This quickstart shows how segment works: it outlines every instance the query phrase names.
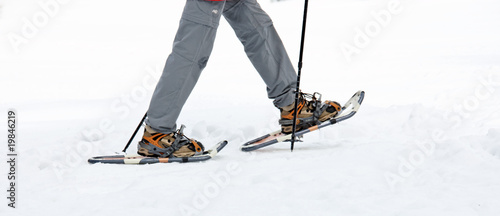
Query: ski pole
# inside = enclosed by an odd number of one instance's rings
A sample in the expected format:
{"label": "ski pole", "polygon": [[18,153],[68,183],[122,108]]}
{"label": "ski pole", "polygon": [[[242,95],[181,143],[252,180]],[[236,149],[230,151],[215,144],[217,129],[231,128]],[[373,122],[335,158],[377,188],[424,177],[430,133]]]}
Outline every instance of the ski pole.
{"label": "ski pole", "polygon": [[132,135],[129,140],[125,147],[122,151],[122,152],[126,153],[126,151],[135,137],[140,128],[145,120],[147,116],[147,113],[145,113],[142,119]]}
{"label": "ski pole", "polygon": [[302,64],[304,45],[305,41],[306,25],[307,18],[308,4],[308,0],[305,0],[305,3],[303,17],[302,31],[301,38],[300,51],[298,67],[297,85],[296,86],[295,96],[294,115],[292,127],[291,146],[291,151],[293,151],[294,147],[295,138],[296,126],[297,115],[299,99],[300,83]]}

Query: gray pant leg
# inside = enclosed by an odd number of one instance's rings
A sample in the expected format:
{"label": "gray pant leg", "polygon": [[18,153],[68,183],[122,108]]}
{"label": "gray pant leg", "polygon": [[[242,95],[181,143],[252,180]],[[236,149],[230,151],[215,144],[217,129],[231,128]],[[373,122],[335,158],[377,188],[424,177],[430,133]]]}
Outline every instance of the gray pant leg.
{"label": "gray pant leg", "polygon": [[195,85],[202,71],[205,67],[212,50],[216,34],[216,32],[225,2],[217,2],[198,0],[187,0],[174,42],[172,52],[168,58],[162,75],[153,94],[148,111],[148,118],[146,123],[158,132],[169,133],[176,130],[176,121],[180,113],[182,108]]}
{"label": "gray pant leg", "polygon": [[267,91],[269,99],[274,99],[274,105],[278,107],[283,107],[292,104],[295,96],[294,92],[296,85],[297,75],[292,65],[282,42],[274,27],[271,19],[261,8],[256,0],[245,0],[237,1],[233,0],[226,3],[225,10],[223,14],[225,18],[233,28],[237,36],[244,46],[245,51],[247,55],[267,86]]}

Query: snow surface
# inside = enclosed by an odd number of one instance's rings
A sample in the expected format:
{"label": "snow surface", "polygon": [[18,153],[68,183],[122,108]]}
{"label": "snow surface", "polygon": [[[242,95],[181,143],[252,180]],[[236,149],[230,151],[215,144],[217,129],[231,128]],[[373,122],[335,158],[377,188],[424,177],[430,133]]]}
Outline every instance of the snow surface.
{"label": "snow surface", "polygon": [[[307,37],[301,88],[307,92],[319,91],[328,99],[344,102],[357,90],[366,90],[366,99],[358,114],[350,120],[308,135],[290,153],[289,144],[283,143],[251,153],[240,152],[239,147],[246,141],[278,128],[278,112],[267,98],[264,84],[247,59],[239,42],[226,22],[222,20],[212,57],[177,122],[187,125],[186,133],[209,146],[226,138],[230,143],[214,160],[193,164],[163,164],[139,166],[90,165],[85,162],[90,156],[120,152],[147,108],[151,94],[171,47],[184,1],[162,1],[158,0],[60,1],[47,12],[42,6],[50,0],[31,1],[1,0],[0,5],[0,109],[6,120],[9,107],[18,112],[18,189],[16,209],[8,208],[6,200],[0,206],[0,215],[277,215],[500,215],[500,12],[500,2],[492,0],[419,0],[310,0]],[[293,0],[275,2],[260,0],[261,5],[271,15],[294,63],[298,58],[303,1]],[[6,198],[8,163],[0,163],[2,200]],[[341,46],[358,49],[351,55],[344,55]],[[10,41],[14,34],[25,39],[16,46]],[[7,143],[2,141],[1,157],[7,159]],[[36,22],[35,30],[25,30],[30,23]],[[393,12],[390,17],[379,15],[389,10]],[[360,31],[370,35],[361,40]],[[1,131],[7,131],[6,124],[0,124]]]}

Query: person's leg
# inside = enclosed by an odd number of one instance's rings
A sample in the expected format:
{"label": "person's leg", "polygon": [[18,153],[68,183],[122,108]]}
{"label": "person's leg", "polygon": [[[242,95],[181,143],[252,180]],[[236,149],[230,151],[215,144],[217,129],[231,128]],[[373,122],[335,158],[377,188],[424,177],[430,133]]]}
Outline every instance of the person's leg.
{"label": "person's leg", "polygon": [[212,50],[221,14],[224,7],[225,1],[187,0],[174,42],[172,52],[168,58],[162,75],[153,94],[148,111],[147,110],[148,117],[146,124],[156,131],[163,133],[169,133],[176,130],[176,121],[180,113],[182,108],[195,85],[202,71],[206,65]]}
{"label": "person's leg", "polygon": [[297,75],[293,67],[283,44],[279,36],[274,27],[271,19],[261,8],[256,0],[233,0],[226,3],[223,15],[232,27],[237,36],[244,46],[245,51],[248,57],[266,84],[269,99],[274,99],[274,105],[277,107],[283,107],[294,103],[294,92],[296,85]]}

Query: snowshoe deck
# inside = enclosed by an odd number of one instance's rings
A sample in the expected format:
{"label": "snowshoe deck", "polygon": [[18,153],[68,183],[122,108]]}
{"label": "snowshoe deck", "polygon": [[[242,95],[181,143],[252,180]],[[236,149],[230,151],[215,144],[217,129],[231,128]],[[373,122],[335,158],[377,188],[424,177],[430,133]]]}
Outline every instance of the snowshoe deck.
{"label": "snowshoe deck", "polygon": [[221,141],[216,145],[202,154],[197,156],[187,157],[172,157],[168,158],[148,157],[135,154],[129,155],[119,155],[101,156],[93,157],[88,159],[88,163],[93,164],[97,163],[110,164],[143,164],[166,163],[170,163],[177,162],[181,163],[192,162],[196,162],[208,160],[216,156],[218,152],[219,152],[227,145],[228,141]]}
{"label": "snowshoe deck", "polygon": [[[341,112],[336,116],[318,125],[301,130],[295,133],[296,137],[300,137],[307,133],[332,125],[350,118],[355,115],[359,108],[364,98],[364,91],[359,91],[353,95],[350,100],[348,100],[342,108]],[[281,142],[287,141],[291,141],[291,134],[284,134],[279,130],[263,136],[250,141],[244,144],[241,148],[242,151],[251,151],[255,150],[271,145]]]}

